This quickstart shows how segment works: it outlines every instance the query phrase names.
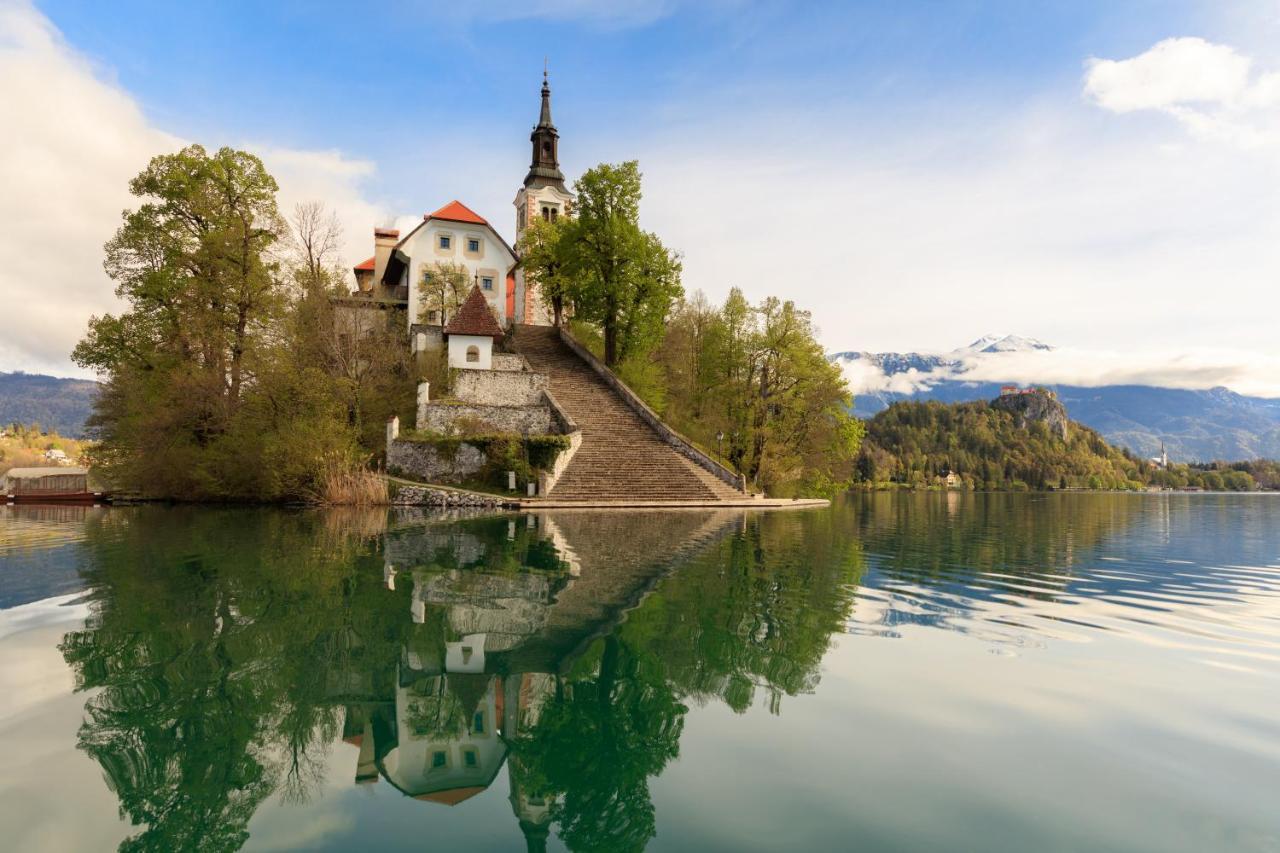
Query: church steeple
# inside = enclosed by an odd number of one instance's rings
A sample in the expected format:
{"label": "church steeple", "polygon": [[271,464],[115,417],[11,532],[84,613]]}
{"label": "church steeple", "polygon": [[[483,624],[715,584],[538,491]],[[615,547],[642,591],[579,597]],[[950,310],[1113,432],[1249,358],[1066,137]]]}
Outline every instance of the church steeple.
{"label": "church steeple", "polygon": [[546,69],[544,67],[544,78],[541,90],[541,106],[539,122],[531,133],[532,153],[530,168],[523,185],[528,188],[547,186],[554,186],[563,191],[567,191],[564,184],[565,178],[559,167],[558,158],[558,133],[551,119],[551,93]]}

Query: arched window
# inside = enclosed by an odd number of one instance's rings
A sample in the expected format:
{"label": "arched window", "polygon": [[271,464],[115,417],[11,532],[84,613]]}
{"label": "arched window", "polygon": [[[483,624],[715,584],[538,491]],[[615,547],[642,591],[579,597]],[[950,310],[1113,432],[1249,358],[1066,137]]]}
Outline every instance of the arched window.
{"label": "arched window", "polygon": [[466,350],[466,360],[468,363],[479,362],[480,356],[479,347],[475,345],[469,345]]}

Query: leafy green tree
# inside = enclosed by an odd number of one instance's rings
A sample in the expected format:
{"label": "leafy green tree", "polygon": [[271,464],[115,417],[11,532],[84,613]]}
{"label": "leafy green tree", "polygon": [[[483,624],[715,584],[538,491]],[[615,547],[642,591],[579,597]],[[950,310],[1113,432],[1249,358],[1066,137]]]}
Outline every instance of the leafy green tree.
{"label": "leafy green tree", "polygon": [[147,200],[137,210],[126,212],[122,226],[106,247],[106,271],[117,283],[117,294],[128,302],[131,310],[118,317],[107,315],[91,320],[89,334],[73,353],[79,365],[109,373],[122,364],[155,371],[180,364],[200,373],[196,386],[202,393],[211,427],[216,429],[239,404],[241,388],[252,365],[254,335],[282,305],[283,291],[278,262],[269,254],[285,229],[274,201],[277,185],[256,156],[224,147],[210,157],[200,145],[191,145],[176,154],[157,156],[130,184],[131,193]]}
{"label": "leafy green tree", "polygon": [[574,184],[577,197],[576,217],[563,223],[559,241],[563,243],[563,273],[577,318],[600,326],[604,340],[604,362],[612,367],[633,356],[647,352],[661,338],[664,323],[673,303],[683,292],[680,281],[681,264],[677,256],[663,245],[657,236],[640,228],[638,221],[642,178],[636,160],[617,165],[603,164],[589,170]]}
{"label": "leafy green tree", "polygon": [[318,203],[298,207],[291,228],[276,210],[276,183],[253,154],[225,148],[211,154],[195,144],[177,153],[158,156],[129,185],[141,201],[106,246],[106,269],[128,307],[124,313],[93,318],[72,358],[105,377],[89,427],[97,441],[90,458],[97,470],[116,489],[158,497],[271,500],[314,496],[329,473],[358,467],[363,459],[356,439],[366,436],[371,446],[388,411],[413,395],[402,342],[388,347],[386,314],[365,311],[351,316],[378,314],[383,328],[352,332],[334,310],[333,299],[343,295],[344,273],[338,268],[336,250],[340,235],[335,218]]}
{"label": "leafy green tree", "polygon": [[534,218],[521,236],[518,247],[526,283],[536,286],[541,297],[552,310],[554,326],[560,327],[563,322],[566,297],[572,294],[571,282],[566,273],[566,257],[568,245],[564,238],[569,220],[558,218],[554,220]]}
{"label": "leafy green tree", "polygon": [[719,310],[710,307],[700,294],[677,305],[655,358],[667,377],[666,415],[677,428],[705,446],[713,448],[756,485],[774,494],[831,493],[850,483],[862,433],[862,423],[848,413],[852,402],[840,369],[827,360],[817,339],[811,316],[791,303],[769,298],[753,307],[735,287]]}

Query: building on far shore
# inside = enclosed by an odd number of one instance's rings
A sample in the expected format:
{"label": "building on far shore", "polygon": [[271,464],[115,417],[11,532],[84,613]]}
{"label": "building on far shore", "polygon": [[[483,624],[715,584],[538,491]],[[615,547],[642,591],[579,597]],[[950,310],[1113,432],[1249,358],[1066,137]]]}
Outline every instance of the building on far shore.
{"label": "building on far shore", "polygon": [[1157,467],[1162,470],[1168,469],[1169,465],[1169,460],[1165,444],[1161,440],[1160,449],[1160,455],[1151,457],[1149,461]]}

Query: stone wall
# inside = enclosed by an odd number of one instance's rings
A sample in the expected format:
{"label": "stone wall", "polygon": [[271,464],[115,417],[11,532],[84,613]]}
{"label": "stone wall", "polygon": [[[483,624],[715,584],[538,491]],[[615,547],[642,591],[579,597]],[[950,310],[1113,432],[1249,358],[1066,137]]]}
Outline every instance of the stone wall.
{"label": "stone wall", "polygon": [[518,507],[518,500],[504,498],[494,495],[424,486],[410,486],[398,485],[391,502],[393,506],[466,507],[482,508],[507,507]]}
{"label": "stone wall", "polygon": [[461,482],[477,475],[488,462],[487,454],[481,449],[465,443],[443,450],[434,444],[397,439],[388,442],[386,463],[388,472],[428,482],[439,483]]}
{"label": "stone wall", "polygon": [[[549,387],[549,378],[544,374],[521,370],[496,369],[458,371],[453,380],[452,396],[464,403],[495,406],[521,406],[542,405],[544,394]],[[495,367],[499,359],[508,356],[494,354]]]}
{"label": "stone wall", "polygon": [[492,370],[499,371],[529,371],[530,368],[523,356],[515,353],[502,353],[495,351],[492,357]]}
{"label": "stone wall", "polygon": [[412,352],[439,352],[444,348],[443,327],[439,325],[421,324],[414,323],[410,327],[412,347]]}
{"label": "stone wall", "polygon": [[539,435],[557,432],[553,427],[551,412],[546,405],[514,406],[461,404],[449,402],[445,403],[429,403],[419,408],[417,427],[420,431],[449,435],[455,433],[458,420],[465,419],[482,422],[484,426],[470,429],[472,433],[508,433],[521,434],[526,432]]}
{"label": "stone wall", "polygon": [[557,431],[569,438],[569,447],[560,453],[550,471],[539,471],[537,478],[538,495],[546,496],[556,484],[581,446],[583,438],[581,430],[573,419],[559,404],[550,391],[545,393],[545,399]]}

